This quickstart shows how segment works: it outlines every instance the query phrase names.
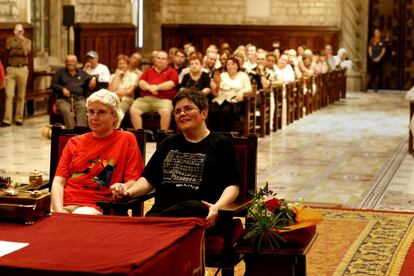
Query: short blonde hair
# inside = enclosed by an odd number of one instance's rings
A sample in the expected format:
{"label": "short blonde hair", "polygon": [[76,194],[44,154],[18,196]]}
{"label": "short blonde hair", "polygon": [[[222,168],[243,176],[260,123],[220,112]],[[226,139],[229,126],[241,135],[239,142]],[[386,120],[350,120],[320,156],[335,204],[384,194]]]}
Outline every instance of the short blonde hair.
{"label": "short blonde hair", "polygon": [[121,119],[123,118],[124,114],[122,110],[120,108],[120,102],[119,98],[116,93],[110,91],[106,89],[100,89],[99,91],[95,92],[88,97],[86,101],[86,107],[88,108],[90,104],[94,102],[98,102],[108,106],[112,109],[117,118],[114,123],[114,127],[115,129],[119,128]]}

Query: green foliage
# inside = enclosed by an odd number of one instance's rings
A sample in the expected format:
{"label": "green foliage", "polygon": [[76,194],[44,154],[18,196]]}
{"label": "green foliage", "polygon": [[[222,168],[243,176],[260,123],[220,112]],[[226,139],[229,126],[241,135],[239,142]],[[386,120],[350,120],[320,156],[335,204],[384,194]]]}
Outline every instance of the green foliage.
{"label": "green foliage", "polygon": [[264,188],[260,188],[259,192],[253,195],[253,202],[248,210],[246,227],[247,225],[247,232],[244,238],[250,242],[254,250],[259,250],[262,248],[280,248],[283,243],[287,242],[278,232],[278,230],[286,230],[286,226],[295,225],[295,214],[289,207],[287,203],[284,199],[277,199],[275,193],[268,188],[268,184],[267,182]]}

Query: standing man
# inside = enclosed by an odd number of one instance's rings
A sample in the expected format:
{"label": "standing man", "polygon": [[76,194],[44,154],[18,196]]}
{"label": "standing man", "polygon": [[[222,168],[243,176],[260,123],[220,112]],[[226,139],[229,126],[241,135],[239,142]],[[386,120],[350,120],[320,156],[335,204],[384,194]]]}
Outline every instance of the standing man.
{"label": "standing man", "polygon": [[3,127],[11,125],[13,120],[13,100],[16,94],[17,89],[17,98],[15,116],[15,124],[19,126],[23,125],[24,112],[25,108],[25,99],[28,76],[29,72],[28,67],[28,55],[31,51],[31,42],[28,38],[24,37],[24,30],[22,24],[16,24],[14,28],[14,36],[6,39],[6,51],[8,55],[6,73],[6,91],[5,112],[3,120],[0,125]]}
{"label": "standing man", "polygon": [[57,70],[53,78],[52,83],[53,93],[57,94],[57,99],[56,103],[58,108],[61,112],[64,119],[64,122],[67,129],[73,129],[75,125],[75,116],[76,118],[76,125],[81,126],[87,126],[87,121],[85,99],[89,90],[93,90],[96,85],[96,79],[85,72],[84,70],[77,68],[78,61],[76,55],[67,55],[65,59],[65,67]]}

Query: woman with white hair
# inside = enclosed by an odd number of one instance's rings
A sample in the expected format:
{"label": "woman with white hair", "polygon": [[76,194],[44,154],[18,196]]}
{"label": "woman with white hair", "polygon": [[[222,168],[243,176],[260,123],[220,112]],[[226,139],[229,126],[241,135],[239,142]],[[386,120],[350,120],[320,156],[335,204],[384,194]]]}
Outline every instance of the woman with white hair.
{"label": "woman with white hair", "polygon": [[342,68],[346,69],[350,69],[352,66],[352,61],[347,59],[346,49],[344,48],[340,48],[339,50],[338,48],[337,56],[334,57],[335,62],[336,66]]}
{"label": "woman with white hair", "polygon": [[125,132],[117,129],[122,117],[119,98],[116,94],[105,89],[101,89],[90,96],[86,101],[88,122],[91,132],[73,137],[67,143],[62,153],[52,185],[52,211],[59,212],[85,214],[101,214],[101,210],[96,205],[96,201],[113,199],[110,186],[115,183],[133,180],[137,180],[140,176],[144,166],[135,136],[130,132]]}

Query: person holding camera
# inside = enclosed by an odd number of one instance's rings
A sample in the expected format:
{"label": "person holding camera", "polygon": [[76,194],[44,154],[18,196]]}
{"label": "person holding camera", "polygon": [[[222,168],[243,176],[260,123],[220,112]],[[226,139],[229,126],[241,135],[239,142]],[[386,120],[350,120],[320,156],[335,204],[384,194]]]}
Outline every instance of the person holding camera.
{"label": "person holding camera", "polygon": [[13,119],[13,101],[15,96],[17,96],[15,116],[15,124],[19,126],[23,125],[24,112],[25,108],[25,101],[27,82],[29,73],[28,64],[28,56],[31,51],[31,42],[28,38],[24,37],[24,30],[22,24],[16,24],[14,27],[14,36],[7,38],[6,42],[7,62],[5,92],[6,90],[5,105],[5,111],[3,120],[0,125],[3,127],[12,125]]}

